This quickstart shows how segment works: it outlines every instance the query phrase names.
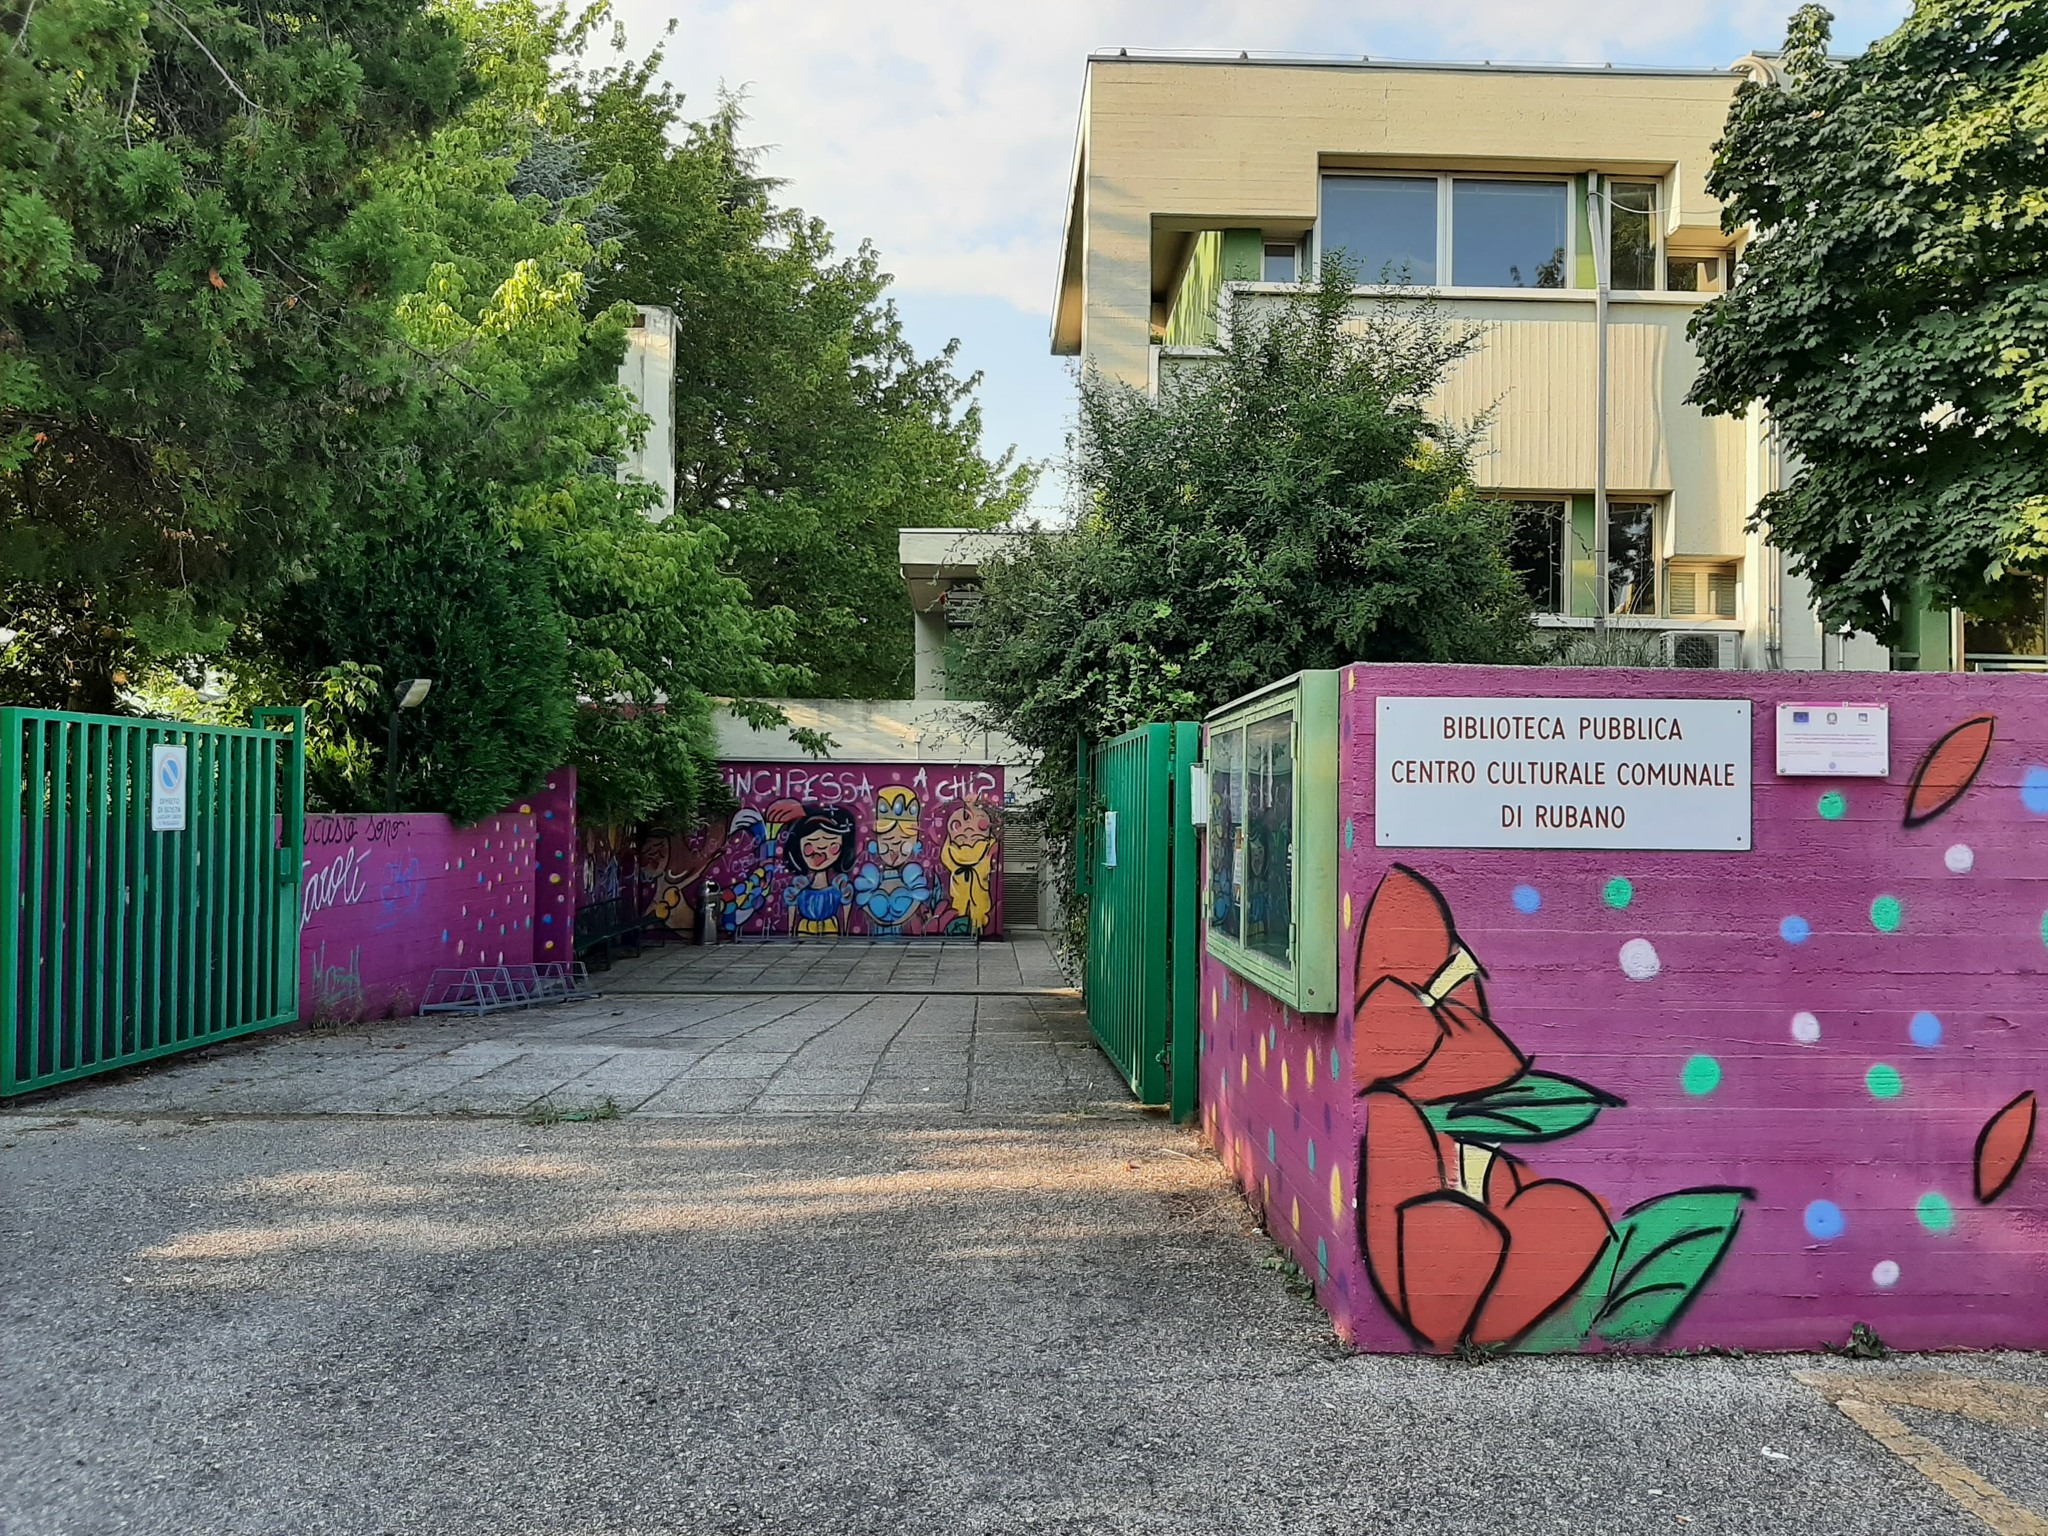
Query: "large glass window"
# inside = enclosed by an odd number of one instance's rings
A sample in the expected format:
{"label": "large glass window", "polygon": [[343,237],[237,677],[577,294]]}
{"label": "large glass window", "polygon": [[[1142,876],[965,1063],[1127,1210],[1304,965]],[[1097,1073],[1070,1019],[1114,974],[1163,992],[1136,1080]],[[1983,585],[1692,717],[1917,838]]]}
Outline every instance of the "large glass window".
{"label": "large glass window", "polygon": [[1244,738],[1241,730],[1215,734],[1209,748],[1209,777],[1211,800],[1208,828],[1210,926],[1241,943],[1242,931],[1243,782],[1242,773]]}
{"label": "large glass window", "polygon": [[1459,179],[1453,182],[1452,207],[1453,286],[1464,287],[1561,288],[1566,284],[1566,257],[1569,204],[1567,187],[1561,183]]}
{"label": "large glass window", "polygon": [[1654,183],[1609,182],[1605,184],[1609,202],[1610,234],[1610,286],[1616,290],[1644,291],[1657,289],[1656,187]]}
{"label": "large glass window", "polygon": [[1609,500],[1608,566],[1610,615],[1653,615],[1657,614],[1656,571],[1655,504]]}
{"label": "large glass window", "polygon": [[1245,731],[1244,947],[1284,966],[1291,965],[1294,801],[1293,714],[1274,715],[1251,723]]}
{"label": "large glass window", "polygon": [[1291,283],[1297,280],[1297,245],[1292,242],[1265,241],[1263,245],[1262,280],[1272,283]]}
{"label": "large glass window", "polygon": [[1410,282],[1424,286],[1437,283],[1438,181],[1433,177],[1390,177],[1330,175],[1322,179],[1322,226],[1320,250],[1329,254],[1344,253],[1355,269],[1354,281],[1363,284]]}
{"label": "large glass window", "polygon": [[1565,611],[1565,583],[1568,566],[1564,544],[1568,522],[1567,505],[1563,500],[1519,499],[1511,502],[1510,561],[1521,575],[1536,612],[1556,615]]}
{"label": "large glass window", "polygon": [[1964,618],[1965,665],[1971,670],[2032,669],[2048,665],[2048,585],[2039,575],[2009,574],[1998,582],[1990,598]]}

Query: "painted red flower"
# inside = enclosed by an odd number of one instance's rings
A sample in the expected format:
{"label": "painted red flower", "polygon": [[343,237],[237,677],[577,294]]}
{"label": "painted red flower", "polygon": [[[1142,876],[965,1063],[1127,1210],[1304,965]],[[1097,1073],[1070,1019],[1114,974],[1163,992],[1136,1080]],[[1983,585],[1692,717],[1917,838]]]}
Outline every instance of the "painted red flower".
{"label": "painted red flower", "polygon": [[1396,864],[1382,880],[1365,915],[1360,943],[1354,1019],[1354,1075],[1360,1092],[1393,1085],[1414,1102],[1431,1103],[1467,1097],[1506,1084],[1526,1070],[1529,1062],[1492,1024],[1481,980],[1485,973],[1457,935],[1448,907],[1434,885],[1412,870]]}

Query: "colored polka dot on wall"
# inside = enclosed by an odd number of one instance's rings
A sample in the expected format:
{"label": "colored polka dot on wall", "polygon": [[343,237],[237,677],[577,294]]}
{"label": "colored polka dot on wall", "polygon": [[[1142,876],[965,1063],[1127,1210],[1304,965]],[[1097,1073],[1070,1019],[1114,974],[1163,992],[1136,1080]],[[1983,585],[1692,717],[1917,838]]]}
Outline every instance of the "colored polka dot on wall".
{"label": "colored polka dot on wall", "polygon": [[[1342,926],[1347,932],[1352,925],[1353,917],[1353,905],[1351,893],[1347,892],[1342,897]],[[2048,927],[2048,918],[2044,918],[2044,927]]]}
{"label": "colored polka dot on wall", "polygon": [[1511,898],[1516,910],[1526,915],[1535,913],[1541,908],[1542,902],[1541,894],[1535,887],[1524,884],[1514,887]]}
{"label": "colored polka dot on wall", "polygon": [[1871,1277],[1874,1284],[1883,1289],[1889,1289],[1897,1285],[1901,1276],[1900,1266],[1893,1260],[1883,1260],[1874,1266]]}
{"label": "colored polka dot on wall", "polygon": [[1959,843],[1949,847],[1944,854],[1944,865],[1952,874],[1968,874],[1974,869],[1974,852],[1969,845]]}
{"label": "colored polka dot on wall", "polygon": [[1351,819],[1347,818],[1345,822],[1344,841],[1344,846],[1348,850],[1354,846],[1355,834],[1355,826]]}
{"label": "colored polka dot on wall", "polygon": [[1344,1213],[1344,1195],[1341,1168],[1333,1168],[1330,1180],[1330,1204],[1333,1219],[1342,1221]]}
{"label": "colored polka dot on wall", "polygon": [[1810,1045],[1818,1042],[1822,1033],[1820,1021],[1812,1012],[1801,1011],[1793,1016],[1791,1023],[1791,1033],[1794,1040],[1801,1044]]}
{"label": "colored polka dot on wall", "polygon": [[1796,915],[1789,915],[1782,919],[1779,928],[1780,937],[1786,942],[1796,945],[1804,944],[1811,935],[1811,925],[1805,917]]}
{"label": "colored polka dot on wall", "polygon": [[1315,1172],[1317,1154],[1315,1142],[1312,1138],[1307,1141],[1306,1147],[1307,1165],[1310,1172]]}
{"label": "colored polka dot on wall", "polygon": [[1330,1071],[1333,1082],[1341,1079],[1341,1069],[1338,1049],[1334,1045],[1330,1052]]}
{"label": "colored polka dot on wall", "polygon": [[1804,1214],[1804,1226],[1809,1235],[1818,1241],[1831,1241],[1841,1236],[1846,1230],[1846,1218],[1838,1205],[1829,1200],[1815,1200],[1806,1207]]}
{"label": "colored polka dot on wall", "polygon": [[1616,910],[1625,910],[1631,905],[1635,893],[1632,882],[1627,877],[1617,876],[1607,881],[1603,889],[1602,898],[1605,904]]}
{"label": "colored polka dot on wall", "polygon": [[1922,1226],[1931,1233],[1946,1234],[1952,1230],[1955,1222],[1954,1210],[1949,1200],[1938,1192],[1930,1191],[1920,1196],[1916,1204],[1916,1216]]}
{"label": "colored polka dot on wall", "polygon": [[1920,1010],[1912,1016],[1909,1026],[1909,1035],[1914,1044],[1924,1049],[1932,1049],[1940,1044],[1943,1033],[1943,1026],[1938,1016],[1930,1011]]}
{"label": "colored polka dot on wall", "polygon": [[1897,1098],[1903,1092],[1903,1080],[1897,1069],[1889,1064],[1880,1062],[1872,1065],[1868,1070],[1865,1077],[1866,1087],[1873,1097],[1883,1100]]}
{"label": "colored polka dot on wall", "polygon": [[1316,1252],[1319,1277],[1321,1282],[1327,1284],[1329,1277],[1329,1260],[1327,1242],[1324,1238],[1318,1238]]}
{"label": "colored polka dot on wall", "polygon": [[1661,959],[1653,944],[1645,939],[1637,938],[1625,942],[1619,953],[1619,963],[1624,974],[1632,981],[1645,981],[1656,978],[1661,972]]}
{"label": "colored polka dot on wall", "polygon": [[1880,933],[1894,933],[1902,926],[1904,918],[1903,904],[1898,897],[1887,894],[1878,896],[1872,903],[1870,909],[1870,922]]}
{"label": "colored polka dot on wall", "polygon": [[1269,1127],[1267,1138],[1267,1154],[1269,1161],[1277,1161],[1277,1142],[1275,1129]]}
{"label": "colored polka dot on wall", "polygon": [[1830,790],[1819,796],[1816,807],[1819,815],[1824,819],[1832,821],[1841,819],[1847,811],[1847,798],[1842,792]]}
{"label": "colored polka dot on wall", "polygon": [[1681,1083],[1686,1093],[1696,1096],[1711,1094],[1720,1086],[1723,1074],[1721,1064],[1712,1055],[1700,1054],[1687,1059],[1681,1074]]}
{"label": "colored polka dot on wall", "polygon": [[2036,815],[2048,816],[2048,767],[2034,765],[2027,768],[2023,776],[2020,792],[2023,804],[2028,811]]}
{"label": "colored polka dot on wall", "polygon": [[1280,1065],[1281,1085],[1283,1098],[1291,1092],[1290,1076],[1290,1064],[1288,1060],[1283,1058]]}
{"label": "colored polka dot on wall", "polygon": [[1315,1063],[1315,1053],[1312,1047],[1304,1055],[1306,1085],[1310,1088],[1314,1087],[1316,1074]]}

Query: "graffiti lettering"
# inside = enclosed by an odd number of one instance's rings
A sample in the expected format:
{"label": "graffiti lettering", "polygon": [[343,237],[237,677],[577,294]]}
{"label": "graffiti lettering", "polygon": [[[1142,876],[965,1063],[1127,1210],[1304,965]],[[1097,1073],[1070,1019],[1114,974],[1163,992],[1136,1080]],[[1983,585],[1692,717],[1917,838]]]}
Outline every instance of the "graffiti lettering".
{"label": "graffiti lettering", "polygon": [[401,864],[394,861],[386,865],[387,878],[379,893],[384,914],[376,926],[376,931],[383,931],[397,926],[421,907],[427,894],[427,883],[416,857]]}
{"label": "graffiti lettering", "polygon": [[386,816],[368,817],[333,815],[316,815],[306,817],[305,840],[307,847],[393,843],[409,831],[404,820]]}
{"label": "graffiti lettering", "polygon": [[[368,850],[350,846],[319,872],[306,875],[302,894],[302,923],[310,920],[319,913],[337,906],[353,906],[362,899],[366,888],[363,870],[368,861]],[[303,868],[310,870],[313,862],[307,859]]]}
{"label": "graffiti lettering", "polygon": [[361,971],[361,946],[352,947],[345,962],[329,965],[326,945],[324,941],[315,952],[308,971],[315,1007],[323,1011],[361,1009],[366,1000]]}

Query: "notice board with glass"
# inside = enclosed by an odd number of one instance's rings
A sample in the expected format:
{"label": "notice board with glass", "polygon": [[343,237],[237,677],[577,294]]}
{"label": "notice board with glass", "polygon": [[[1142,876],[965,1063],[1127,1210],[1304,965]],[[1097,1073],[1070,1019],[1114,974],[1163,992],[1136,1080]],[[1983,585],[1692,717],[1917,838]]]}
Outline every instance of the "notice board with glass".
{"label": "notice board with glass", "polygon": [[1338,672],[1331,670],[1299,673],[1226,705],[1204,722],[1209,791],[1204,907],[1207,950],[1241,976],[1301,1012],[1335,1012],[1337,1004],[1337,828]]}

